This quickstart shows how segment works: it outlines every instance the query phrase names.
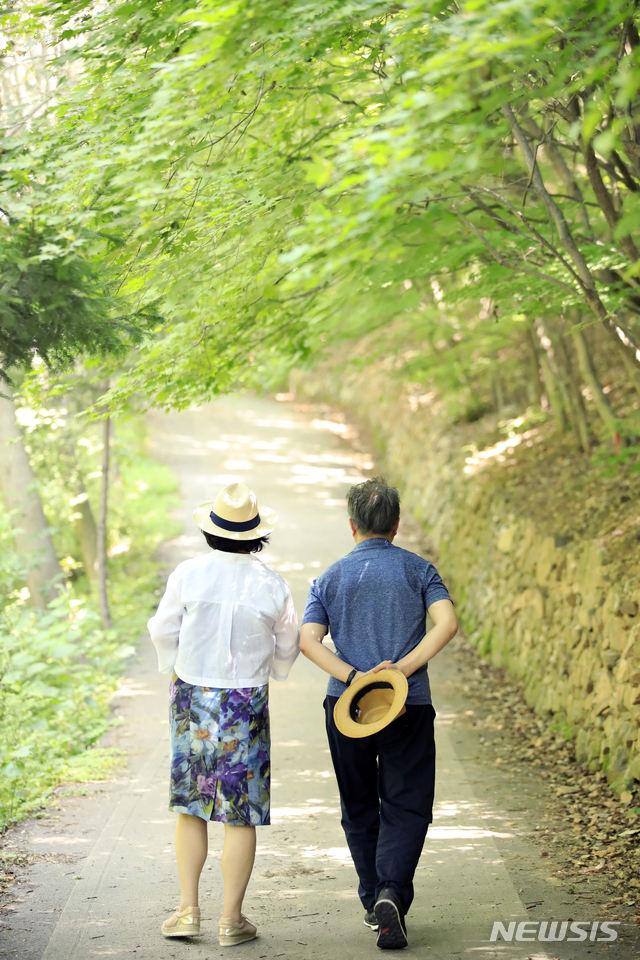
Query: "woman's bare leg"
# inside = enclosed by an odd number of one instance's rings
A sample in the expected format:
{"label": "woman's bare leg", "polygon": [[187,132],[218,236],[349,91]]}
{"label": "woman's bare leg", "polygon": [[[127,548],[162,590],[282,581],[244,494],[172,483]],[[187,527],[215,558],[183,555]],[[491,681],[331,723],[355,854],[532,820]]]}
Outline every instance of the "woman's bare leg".
{"label": "woman's bare leg", "polygon": [[181,891],[180,911],[199,905],[198,897],[199,879],[207,857],[208,847],[208,822],[198,816],[179,813],[175,834],[175,846]]}
{"label": "woman's bare leg", "polygon": [[232,826],[225,823],[225,835],[221,863],[224,886],[224,903],[222,916],[238,923],[241,921],[241,908],[254,863],[256,846],[256,832],[254,826]]}

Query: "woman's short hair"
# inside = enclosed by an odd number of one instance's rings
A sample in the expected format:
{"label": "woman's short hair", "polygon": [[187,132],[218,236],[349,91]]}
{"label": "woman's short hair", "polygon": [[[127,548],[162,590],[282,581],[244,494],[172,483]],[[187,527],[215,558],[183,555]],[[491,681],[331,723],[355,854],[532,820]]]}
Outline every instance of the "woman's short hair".
{"label": "woman's short hair", "polygon": [[400,497],[397,489],[387,484],[385,478],[379,477],[370,479],[351,488],[347,495],[348,512],[359,533],[364,534],[383,536],[390,534],[400,517]]}
{"label": "woman's short hair", "polygon": [[231,553],[238,553],[242,552],[257,553],[261,551],[269,542],[269,534],[255,539],[245,540],[237,540],[214,535],[205,531],[202,531],[208,545],[211,549]]}

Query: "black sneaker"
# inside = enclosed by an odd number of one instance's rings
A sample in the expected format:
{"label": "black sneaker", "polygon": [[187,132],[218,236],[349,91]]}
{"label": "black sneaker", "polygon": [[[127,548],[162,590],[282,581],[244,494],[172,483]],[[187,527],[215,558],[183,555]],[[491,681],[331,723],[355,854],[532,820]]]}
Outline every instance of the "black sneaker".
{"label": "black sneaker", "polygon": [[374,931],[378,931],[378,921],[375,913],[373,909],[371,910],[367,910],[363,921],[365,926]]}
{"label": "black sneaker", "polygon": [[402,907],[396,891],[390,887],[382,889],[375,905],[374,910],[379,925],[378,929],[377,946],[382,949],[400,949],[406,947],[408,943]]}

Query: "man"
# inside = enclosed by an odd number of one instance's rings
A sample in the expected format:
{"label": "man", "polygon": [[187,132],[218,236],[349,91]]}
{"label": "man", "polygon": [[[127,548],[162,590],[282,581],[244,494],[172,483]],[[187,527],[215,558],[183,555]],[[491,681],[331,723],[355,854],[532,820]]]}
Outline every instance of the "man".
{"label": "man", "polygon": [[[392,545],[399,526],[400,506],[398,491],[378,477],[352,487],[347,496],[349,522],[356,547],[329,568],[311,584],[299,642],[303,654],[331,675],[325,705],[328,739],[341,798],[342,823],[359,879],[359,894],[365,910],[365,925],[378,931],[377,946],[383,949],[397,949],[407,946],[405,917],[413,898],[413,878],[432,816],[435,768],[434,717],[426,664],[456,635],[457,620],[450,597],[435,567],[423,558]],[[356,677],[385,668],[399,669],[407,676],[409,688],[405,713],[373,736],[355,739],[342,735],[335,726],[333,712],[337,700]],[[337,653],[322,645],[329,630]],[[425,635],[427,611],[434,625]]]}

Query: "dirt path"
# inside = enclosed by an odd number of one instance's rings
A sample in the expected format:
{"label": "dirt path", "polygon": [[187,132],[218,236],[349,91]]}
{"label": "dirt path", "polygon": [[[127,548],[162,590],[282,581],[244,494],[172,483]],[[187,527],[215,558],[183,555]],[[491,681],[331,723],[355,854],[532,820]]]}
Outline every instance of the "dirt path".
{"label": "dirt path", "polygon": [[[0,955],[28,960],[84,960],[135,955],[146,960],[212,960],[225,954],[215,936],[221,900],[219,864],[222,828],[213,824],[202,898],[205,936],[194,942],[164,941],[158,926],[176,904],[177,884],[173,850],[174,816],[167,812],[167,678],[157,674],[152,650],[143,644],[141,657],[124,686],[116,707],[124,722],[111,736],[131,756],[127,772],[113,782],[91,787],[86,796],[66,796],[47,818],[22,826],[10,836],[11,848],[37,858],[22,877],[0,927]],[[555,879],[553,855],[542,860],[534,837],[543,817],[548,786],[535,775],[485,759],[477,732],[469,727],[460,662],[446,650],[431,666],[436,709],[439,759],[436,815],[416,877],[416,901],[409,918],[409,956],[443,959],[467,954],[489,958],[582,958],[603,956],[632,960],[640,955],[632,931],[614,943],[489,942],[494,921],[601,920],[597,902],[583,902]],[[282,518],[266,560],[289,580],[299,612],[303,609],[309,580],[352,546],[343,510],[345,489],[361,476],[362,460],[319,415],[272,401],[245,397],[228,399],[196,411],[150,417],[155,454],[174,469],[181,483],[183,533],[163,548],[168,568],[204,548],[191,519],[191,509],[232,479],[245,479]],[[375,936],[363,926],[354,873],[341,829],[338,800],[323,728],[322,703],[326,677],[301,658],[287,684],[272,684],[273,783],[273,826],[259,830],[257,862],[245,909],[259,927],[260,938],[237,949],[248,960],[329,958],[355,960],[376,955]]]}

